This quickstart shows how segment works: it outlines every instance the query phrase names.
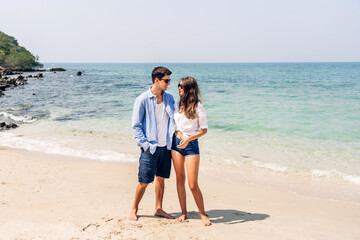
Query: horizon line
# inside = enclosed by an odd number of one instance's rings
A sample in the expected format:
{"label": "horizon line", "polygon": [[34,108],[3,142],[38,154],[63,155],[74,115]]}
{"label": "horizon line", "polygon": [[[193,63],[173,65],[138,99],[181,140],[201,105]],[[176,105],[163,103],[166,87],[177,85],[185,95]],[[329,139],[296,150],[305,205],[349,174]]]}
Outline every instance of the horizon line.
{"label": "horizon line", "polygon": [[161,63],[172,64],[230,64],[243,63],[247,64],[256,63],[360,63],[360,59],[359,61],[286,61],[288,62],[283,61],[265,62],[266,61],[260,62],[262,61],[256,62],[207,62],[79,62],[65,62],[63,61],[55,62],[49,61],[51,62],[40,62],[43,63],[87,63],[106,64],[157,64]]}

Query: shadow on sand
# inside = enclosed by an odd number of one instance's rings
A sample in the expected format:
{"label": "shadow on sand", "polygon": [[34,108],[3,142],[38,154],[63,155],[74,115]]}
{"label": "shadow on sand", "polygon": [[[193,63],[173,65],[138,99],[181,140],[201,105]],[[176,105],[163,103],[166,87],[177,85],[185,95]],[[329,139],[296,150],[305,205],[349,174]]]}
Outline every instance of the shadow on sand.
{"label": "shadow on sand", "polygon": [[[232,209],[220,209],[218,210],[212,210],[206,211],[206,213],[212,223],[219,223],[232,224],[243,223],[251,221],[258,221],[263,220],[270,217],[270,215],[257,213],[252,213],[244,212]],[[188,212],[188,219],[200,219],[199,213],[194,211],[190,212]],[[172,215],[176,216],[176,217],[180,216],[180,213],[172,213]]]}
{"label": "shadow on sand", "polygon": [[[212,210],[206,211],[206,213],[212,223],[217,223],[234,224],[243,223],[251,221],[256,221],[265,220],[265,219],[270,217],[270,215],[257,213],[250,213],[231,209],[227,209],[219,210],[221,209],[217,210]],[[188,212],[188,214],[187,218],[190,219],[201,219],[199,213],[195,211],[190,211],[192,212]],[[159,218],[159,217],[151,215],[138,215],[139,218],[143,217],[150,218]],[[180,216],[181,215],[180,211],[175,213],[169,213],[172,215],[176,218]]]}

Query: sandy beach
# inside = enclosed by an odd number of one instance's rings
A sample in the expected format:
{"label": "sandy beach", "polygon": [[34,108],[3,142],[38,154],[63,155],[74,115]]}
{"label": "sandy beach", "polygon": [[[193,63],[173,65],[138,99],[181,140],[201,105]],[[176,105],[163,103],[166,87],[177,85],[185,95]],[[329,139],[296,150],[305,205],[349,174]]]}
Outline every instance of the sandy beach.
{"label": "sandy beach", "polygon": [[[137,163],[109,163],[90,161],[84,159],[2,147],[0,151],[0,187],[1,191],[0,212],[0,239],[7,239],[360,239],[360,205],[352,203],[305,197],[288,192],[252,184],[236,183],[217,178],[201,170],[199,182],[204,196],[207,213],[213,224],[209,227],[203,227],[191,194],[187,191],[189,218],[185,223],[154,217],[154,184],[150,185],[140,205],[139,220],[135,222],[127,219],[132,202],[137,179]],[[164,209],[175,216],[180,216],[180,209],[177,197],[174,172],[166,183],[166,190],[164,198]]]}
{"label": "sandy beach", "polygon": [[[1,1],[0,28],[0,240],[101,240],[105,239],[144,240],[224,240],[360,240],[360,31],[353,31],[360,27],[360,0],[340,1],[250,1],[66,1]],[[175,149],[185,147],[179,154],[200,156],[186,157],[185,179],[187,220],[184,211],[184,188],[179,184],[181,207],[179,201],[176,173],[172,162],[170,178],[165,180],[165,192],[161,184],[148,183],[145,194],[137,181],[150,182],[147,169],[154,170],[161,176],[169,176],[168,152],[155,149],[155,145]],[[173,154],[179,181],[184,179],[181,156]],[[176,219],[165,219],[154,214],[168,216],[155,207],[155,196],[163,198],[162,209]],[[203,197],[204,209],[198,189],[198,184]],[[142,172],[138,173],[140,155]],[[192,191],[200,208],[200,216]]]}

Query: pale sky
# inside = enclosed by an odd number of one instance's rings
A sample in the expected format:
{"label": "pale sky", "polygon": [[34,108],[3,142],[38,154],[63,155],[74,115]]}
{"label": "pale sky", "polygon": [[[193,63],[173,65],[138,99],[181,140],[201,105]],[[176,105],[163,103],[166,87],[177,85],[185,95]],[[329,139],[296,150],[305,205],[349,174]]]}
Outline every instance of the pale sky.
{"label": "pale sky", "polygon": [[41,62],[243,62],[324,62],[360,61],[360,0],[188,0],[174,1],[168,0],[65,0],[60,1],[48,0],[0,0],[0,31],[15,37],[19,43],[33,53],[39,55]]}

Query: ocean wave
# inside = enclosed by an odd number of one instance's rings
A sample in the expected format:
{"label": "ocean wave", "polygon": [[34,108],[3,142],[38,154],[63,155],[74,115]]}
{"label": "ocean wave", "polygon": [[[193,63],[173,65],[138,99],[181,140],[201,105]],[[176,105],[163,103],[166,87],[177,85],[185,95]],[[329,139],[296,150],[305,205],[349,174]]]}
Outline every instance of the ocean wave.
{"label": "ocean wave", "polygon": [[94,150],[83,148],[79,149],[63,146],[59,143],[50,141],[45,141],[23,137],[19,137],[11,133],[4,133],[0,136],[0,140],[1,145],[8,147],[25,149],[31,151],[38,151],[50,154],[54,154],[61,155],[84,158],[106,162],[133,162],[139,160],[134,156],[130,155],[108,150]]}
{"label": "ocean wave", "polygon": [[252,164],[257,167],[268,169],[273,171],[278,172],[284,173],[288,171],[289,169],[288,167],[273,163],[264,163],[254,160],[245,160],[252,163],[250,164]]}
{"label": "ocean wave", "polygon": [[331,178],[338,177],[342,178],[342,179],[356,184],[360,184],[360,176],[355,176],[342,173],[335,169],[329,170],[324,170],[315,169],[311,170],[312,174],[317,177],[325,177],[329,179]]}
{"label": "ocean wave", "polygon": [[205,158],[208,162],[213,163],[221,164],[222,163],[231,166],[240,167],[245,163],[246,163],[256,168],[261,168],[276,172],[288,174],[298,174],[302,176],[321,178],[326,178],[330,180],[341,179],[355,184],[360,185],[360,176],[357,176],[344,173],[336,169],[328,170],[313,169],[304,167],[299,168],[295,167],[290,167],[283,165],[275,163],[267,162],[263,162],[249,158],[250,157],[242,158],[240,161],[229,158],[225,159],[208,155]]}
{"label": "ocean wave", "polygon": [[15,121],[19,123],[32,123],[38,120],[37,118],[34,118],[30,116],[18,116],[5,112],[0,112],[0,116],[4,116],[2,117],[7,118]]}
{"label": "ocean wave", "polygon": [[[343,173],[335,169],[330,170],[308,169],[307,170],[303,168],[301,172],[306,174],[307,171],[308,175],[310,170],[311,175],[317,177],[325,177],[328,179],[340,178],[346,181],[360,185],[360,176],[355,176]],[[256,167],[264,168],[273,171],[283,173],[299,173],[299,169],[292,168],[285,166],[273,163],[265,163],[254,160],[247,160],[245,161],[249,162]]]}

